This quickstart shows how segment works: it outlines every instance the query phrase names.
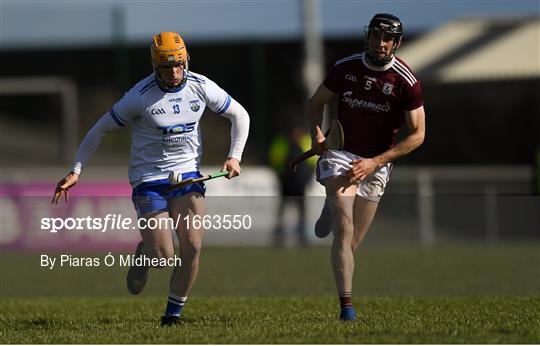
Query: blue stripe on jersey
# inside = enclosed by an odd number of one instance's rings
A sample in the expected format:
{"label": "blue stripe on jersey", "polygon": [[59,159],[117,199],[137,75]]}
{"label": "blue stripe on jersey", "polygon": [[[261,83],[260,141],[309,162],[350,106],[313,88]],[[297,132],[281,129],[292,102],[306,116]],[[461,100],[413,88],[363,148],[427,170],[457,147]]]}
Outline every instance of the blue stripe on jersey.
{"label": "blue stripe on jersey", "polygon": [[190,80],[192,80],[199,83],[204,84],[207,82],[201,78],[195,76],[189,73],[188,73],[186,78]]}
{"label": "blue stripe on jersey", "polygon": [[189,80],[200,84],[204,84],[207,83],[203,80],[189,76],[188,75],[187,80]]}
{"label": "blue stripe on jersey", "polygon": [[121,119],[112,107],[109,113],[110,113],[114,121],[121,127],[123,127],[126,123],[122,120]]}
{"label": "blue stripe on jersey", "polygon": [[155,79],[151,81],[141,88],[139,91],[141,94],[145,92],[148,89],[153,86],[154,83],[156,83],[156,80]]}
{"label": "blue stripe on jersey", "polygon": [[227,95],[227,98],[223,106],[219,109],[217,113],[220,114],[226,111],[228,108],[231,102],[231,98],[230,95]]}
{"label": "blue stripe on jersey", "polygon": [[116,115],[120,120],[122,122],[125,124],[129,123],[128,122],[121,114],[122,113],[119,113],[115,110],[114,109],[114,105],[111,109],[115,112]]}
{"label": "blue stripe on jersey", "polygon": [[143,95],[145,93],[157,84],[156,80],[154,80],[148,84],[140,90],[140,94]]}

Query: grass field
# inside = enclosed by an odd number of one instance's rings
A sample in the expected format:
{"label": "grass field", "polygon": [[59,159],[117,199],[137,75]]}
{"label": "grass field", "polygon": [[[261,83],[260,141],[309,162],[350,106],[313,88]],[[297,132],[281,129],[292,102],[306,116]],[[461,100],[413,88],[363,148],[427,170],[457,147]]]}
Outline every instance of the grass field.
{"label": "grass field", "polygon": [[538,244],[503,246],[465,245],[450,245],[427,250],[409,245],[380,246],[371,244],[360,249],[357,257],[354,296],[354,303],[359,313],[359,320],[353,323],[341,323],[337,320],[338,306],[326,246],[302,249],[236,248],[205,248],[199,279],[183,313],[184,323],[172,328],[159,328],[158,320],[164,309],[169,271],[152,270],[148,287],[140,297],[129,297],[124,287],[125,268],[65,269],[50,271],[39,267],[39,254],[1,254],[0,343],[540,343],[540,253]]}

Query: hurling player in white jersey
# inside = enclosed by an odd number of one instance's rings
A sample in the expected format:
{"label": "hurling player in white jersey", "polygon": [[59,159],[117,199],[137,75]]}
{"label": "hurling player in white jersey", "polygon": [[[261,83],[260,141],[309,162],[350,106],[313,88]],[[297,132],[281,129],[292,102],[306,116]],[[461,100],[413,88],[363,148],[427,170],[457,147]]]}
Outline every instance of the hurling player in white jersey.
{"label": "hurling player in white jersey", "polygon": [[[79,147],[72,171],[58,183],[52,201],[55,205],[64,193],[67,200],[68,190],[76,184],[86,162],[97,148],[103,136],[108,132],[123,128],[131,123],[132,139],[129,179],[133,188],[132,199],[139,218],[147,219],[180,219],[176,233],[178,237],[181,266],[175,266],[171,277],[166,310],[161,325],[170,325],[177,322],[197,275],[204,228],[194,228],[195,224],[185,225],[179,215],[205,215],[205,183],[196,183],[171,191],[167,189],[170,185],[168,178],[170,172],[181,172],[183,179],[201,177],[199,170],[202,151],[199,121],[206,107],[231,121],[231,148],[221,168],[229,172],[228,178],[233,178],[241,173],[240,161],[249,132],[249,116],[245,109],[214,82],[202,75],[191,72],[188,68],[189,55],[183,40],[177,32],[163,32],[153,37],[151,48],[151,58],[154,71],[128,91],[90,130]],[[135,257],[166,259],[174,258],[174,246],[170,231],[166,229],[141,229],[142,241],[137,245]],[[141,293],[147,281],[149,267],[132,265],[127,276],[127,285],[130,292],[135,295]]]}

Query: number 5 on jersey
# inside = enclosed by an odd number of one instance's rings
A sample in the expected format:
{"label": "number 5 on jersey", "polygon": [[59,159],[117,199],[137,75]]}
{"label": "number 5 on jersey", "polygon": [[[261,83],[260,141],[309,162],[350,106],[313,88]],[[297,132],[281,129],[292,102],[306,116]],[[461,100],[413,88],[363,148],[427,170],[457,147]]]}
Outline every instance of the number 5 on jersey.
{"label": "number 5 on jersey", "polygon": [[370,90],[372,86],[372,80],[370,79],[366,79],[366,81],[364,89],[366,90]]}

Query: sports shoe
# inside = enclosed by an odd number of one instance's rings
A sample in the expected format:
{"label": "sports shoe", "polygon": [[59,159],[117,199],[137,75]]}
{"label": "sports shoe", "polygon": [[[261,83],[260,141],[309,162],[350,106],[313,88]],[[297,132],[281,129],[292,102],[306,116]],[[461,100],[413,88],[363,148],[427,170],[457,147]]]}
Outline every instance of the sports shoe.
{"label": "sports shoe", "polygon": [[[143,290],[147,281],[149,268],[148,266],[136,266],[132,264],[129,270],[126,278],[128,290],[132,295],[136,295],[140,294]],[[141,241],[137,246],[135,254],[135,258],[141,257],[143,249],[143,242]]]}
{"label": "sports shoe", "polygon": [[180,320],[179,316],[168,315],[164,315],[161,319],[161,326],[169,326],[169,327],[180,322]]}
{"label": "sports shoe", "polygon": [[351,306],[347,306],[341,310],[340,316],[340,320],[345,321],[352,321],[356,320],[356,314],[355,309]]}
{"label": "sports shoe", "polygon": [[330,207],[327,199],[325,199],[324,205],[320,215],[315,225],[315,235],[319,238],[325,238],[331,232],[332,218]]}

